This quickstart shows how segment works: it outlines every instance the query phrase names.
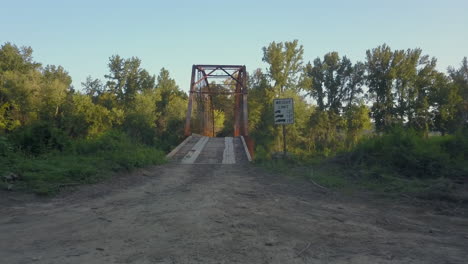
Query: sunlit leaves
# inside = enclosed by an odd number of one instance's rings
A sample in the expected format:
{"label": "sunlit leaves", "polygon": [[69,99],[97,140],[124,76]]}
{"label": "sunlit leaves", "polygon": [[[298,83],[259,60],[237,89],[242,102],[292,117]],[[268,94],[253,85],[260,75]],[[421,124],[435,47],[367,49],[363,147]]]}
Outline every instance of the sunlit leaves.
{"label": "sunlit leaves", "polygon": [[268,74],[273,81],[275,90],[278,94],[289,88],[296,88],[297,81],[299,77],[298,74],[302,69],[303,55],[304,51],[303,46],[298,44],[298,39],[291,42],[271,42],[268,47],[263,47],[263,61],[268,63]]}

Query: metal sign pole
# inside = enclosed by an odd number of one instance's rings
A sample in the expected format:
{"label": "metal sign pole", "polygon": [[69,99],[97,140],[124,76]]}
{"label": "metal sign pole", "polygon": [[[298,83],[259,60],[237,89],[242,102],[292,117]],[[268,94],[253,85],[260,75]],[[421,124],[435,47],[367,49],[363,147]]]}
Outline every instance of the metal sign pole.
{"label": "metal sign pole", "polygon": [[294,102],[292,98],[279,98],[273,100],[274,109],[274,123],[277,125],[282,125],[283,141],[283,157],[285,158],[287,154],[287,133],[286,124],[294,124]]}
{"label": "metal sign pole", "polygon": [[282,125],[283,129],[282,128],[283,132],[283,154],[284,158],[286,158],[287,152],[286,136],[286,125]]}

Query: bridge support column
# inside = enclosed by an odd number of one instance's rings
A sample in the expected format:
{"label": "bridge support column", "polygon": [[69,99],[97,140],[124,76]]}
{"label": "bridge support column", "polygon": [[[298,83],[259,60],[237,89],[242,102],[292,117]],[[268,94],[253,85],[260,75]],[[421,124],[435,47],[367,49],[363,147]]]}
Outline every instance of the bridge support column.
{"label": "bridge support column", "polygon": [[191,122],[192,106],[195,93],[195,86],[194,82],[195,76],[195,65],[193,65],[192,68],[192,74],[191,78],[189,94],[188,103],[188,107],[186,115],[185,127],[184,131],[184,135],[187,137],[191,135]]}
{"label": "bridge support column", "polygon": [[237,87],[236,90],[234,106],[234,133],[233,131],[234,137],[237,137],[241,135],[241,117],[242,119],[241,110],[241,94],[239,93]]}

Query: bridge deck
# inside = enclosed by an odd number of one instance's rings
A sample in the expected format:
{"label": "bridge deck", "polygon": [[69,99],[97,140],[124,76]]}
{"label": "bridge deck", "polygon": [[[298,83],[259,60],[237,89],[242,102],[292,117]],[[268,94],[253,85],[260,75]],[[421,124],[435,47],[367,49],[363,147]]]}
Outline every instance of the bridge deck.
{"label": "bridge deck", "polygon": [[247,163],[248,159],[242,141],[240,137],[225,137],[213,138],[196,135],[192,135],[189,139],[182,143],[175,151],[175,153],[169,154],[171,161],[183,164],[234,164]]}

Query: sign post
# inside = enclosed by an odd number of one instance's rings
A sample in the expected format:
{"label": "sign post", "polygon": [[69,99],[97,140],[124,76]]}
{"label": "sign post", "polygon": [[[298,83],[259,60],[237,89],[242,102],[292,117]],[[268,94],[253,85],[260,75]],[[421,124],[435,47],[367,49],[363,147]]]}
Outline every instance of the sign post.
{"label": "sign post", "polygon": [[289,124],[293,124],[294,122],[294,103],[292,98],[283,98],[281,99],[275,99],[273,100],[274,110],[274,119],[275,125],[282,125],[283,137],[283,154],[285,158],[286,156],[287,151],[286,138],[286,125]]}

